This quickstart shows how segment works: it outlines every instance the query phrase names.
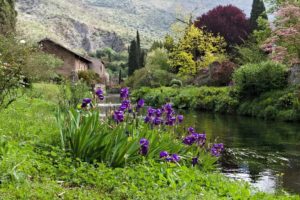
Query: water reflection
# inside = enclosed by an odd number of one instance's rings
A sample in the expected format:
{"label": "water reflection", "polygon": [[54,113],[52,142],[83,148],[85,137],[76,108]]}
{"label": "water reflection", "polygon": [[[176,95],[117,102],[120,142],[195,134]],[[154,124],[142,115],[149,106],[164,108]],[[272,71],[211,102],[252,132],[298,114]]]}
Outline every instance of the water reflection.
{"label": "water reflection", "polygon": [[282,187],[286,190],[293,192],[300,193],[300,124],[295,124],[280,122],[265,121],[257,119],[242,117],[204,113],[186,112],[185,122],[188,126],[192,126],[196,127],[198,131],[205,131],[210,139],[216,139],[220,142],[224,142],[229,149],[229,154],[233,155],[234,159],[225,161],[222,166],[222,170],[227,176],[238,179],[246,180],[263,191],[270,192]]}

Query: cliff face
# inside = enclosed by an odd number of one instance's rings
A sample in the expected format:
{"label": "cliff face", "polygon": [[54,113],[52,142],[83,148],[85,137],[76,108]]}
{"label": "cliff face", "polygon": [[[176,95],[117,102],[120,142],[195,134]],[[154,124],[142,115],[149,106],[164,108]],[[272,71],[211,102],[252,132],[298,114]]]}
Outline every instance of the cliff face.
{"label": "cliff face", "polygon": [[190,12],[197,16],[220,4],[226,5],[231,3],[241,8],[249,15],[251,7],[252,0],[211,0],[209,1],[203,0],[109,0],[17,0],[18,22],[17,30],[24,35],[34,40],[38,40],[46,37],[50,37],[65,45],[70,48],[88,52],[104,47],[111,47],[118,51],[125,49],[124,43],[127,44],[130,40],[134,38],[136,30],[141,32],[142,40],[145,44],[162,37],[169,31],[171,25],[175,20],[177,15],[183,10],[187,13]]}
{"label": "cliff face", "polygon": [[[52,38],[70,48],[82,52],[93,52],[99,48],[110,47],[117,51],[120,51],[126,49],[124,43],[120,36],[114,31],[107,30],[98,25],[86,20],[85,17],[91,11],[84,9],[83,5],[79,1],[75,0],[72,4],[73,0],[62,2],[54,0],[17,0],[18,22],[17,30],[28,38],[37,41],[47,37]],[[72,11],[73,3],[75,9]]]}

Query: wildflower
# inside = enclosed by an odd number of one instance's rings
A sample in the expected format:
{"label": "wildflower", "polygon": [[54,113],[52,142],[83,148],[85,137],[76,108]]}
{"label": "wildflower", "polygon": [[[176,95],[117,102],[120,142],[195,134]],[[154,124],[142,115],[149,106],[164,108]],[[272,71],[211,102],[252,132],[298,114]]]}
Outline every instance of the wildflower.
{"label": "wildflower", "polygon": [[189,133],[195,133],[195,129],[193,127],[189,127],[188,130]]}
{"label": "wildflower", "polygon": [[102,102],[104,99],[104,97],[103,92],[101,88],[98,88],[95,93],[96,93],[96,95]]}
{"label": "wildflower", "polygon": [[149,109],[148,107],[148,112],[147,110],[148,114],[149,117],[153,116],[156,111],[156,110],[150,107]]}
{"label": "wildflower", "polygon": [[196,138],[194,136],[190,135],[188,136],[183,139],[183,143],[190,146],[193,145],[196,140]]}
{"label": "wildflower", "polygon": [[173,154],[172,157],[173,162],[179,162],[180,160],[180,156],[177,154]]}
{"label": "wildflower", "polygon": [[161,152],[160,153],[160,158],[164,158],[169,156],[168,152],[167,151],[163,151]]}
{"label": "wildflower", "polygon": [[114,116],[113,117],[115,121],[119,123],[119,122],[123,122],[124,120],[124,112],[120,110],[118,110],[114,112]]}
{"label": "wildflower", "polygon": [[206,142],[206,134],[204,133],[202,134],[198,134],[197,138],[197,142],[199,146],[204,146]]}
{"label": "wildflower", "polygon": [[151,121],[151,117],[147,116],[146,116],[144,120],[145,123],[149,123]]}
{"label": "wildflower", "polygon": [[214,156],[219,157],[220,156],[222,151],[224,150],[224,146],[223,143],[219,143],[221,144],[214,144],[211,149],[211,154]]}
{"label": "wildflower", "polygon": [[130,101],[128,100],[124,100],[119,108],[119,110],[124,111],[130,108]]}
{"label": "wildflower", "polygon": [[129,89],[127,88],[122,88],[120,92],[120,98],[125,99],[129,98]]}
{"label": "wildflower", "polygon": [[159,125],[163,122],[161,118],[157,117],[155,119],[154,117],[153,124],[155,125]]}
{"label": "wildflower", "polygon": [[198,164],[198,158],[196,157],[194,158],[192,158],[192,165],[194,166]]}
{"label": "wildflower", "polygon": [[183,122],[184,116],[182,115],[178,115],[177,118],[179,123],[182,123]]}
{"label": "wildflower", "polygon": [[84,98],[82,101],[81,108],[85,108],[89,105],[91,105],[92,101],[90,98]]}
{"label": "wildflower", "polygon": [[140,147],[140,154],[144,156],[146,156],[149,150],[149,141],[147,139],[143,138],[140,140],[141,149]]}
{"label": "wildflower", "polygon": [[157,109],[156,112],[155,112],[157,117],[161,117],[163,112],[162,111],[161,109]]}
{"label": "wildflower", "polygon": [[144,107],[145,103],[144,99],[139,99],[141,100],[138,100],[137,104],[137,108],[141,108]]}

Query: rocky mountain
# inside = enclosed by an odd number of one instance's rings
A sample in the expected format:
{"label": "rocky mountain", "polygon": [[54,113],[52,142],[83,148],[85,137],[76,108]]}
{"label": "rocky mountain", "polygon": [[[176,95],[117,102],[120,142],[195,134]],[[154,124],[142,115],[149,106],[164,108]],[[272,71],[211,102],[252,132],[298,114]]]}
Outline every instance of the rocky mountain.
{"label": "rocky mountain", "polygon": [[175,21],[177,15],[183,12],[188,13],[192,12],[195,17],[220,4],[224,5],[231,4],[235,5],[244,10],[248,16],[251,8],[252,0],[212,0],[208,1],[204,0],[17,0],[18,22],[18,31],[33,41],[37,41],[45,37],[49,37],[61,43],[70,48],[80,51],[90,52],[107,46],[119,51],[125,49],[125,45],[134,37],[136,30],[139,30],[145,45],[146,44],[156,39],[164,36],[170,29],[171,24]]}

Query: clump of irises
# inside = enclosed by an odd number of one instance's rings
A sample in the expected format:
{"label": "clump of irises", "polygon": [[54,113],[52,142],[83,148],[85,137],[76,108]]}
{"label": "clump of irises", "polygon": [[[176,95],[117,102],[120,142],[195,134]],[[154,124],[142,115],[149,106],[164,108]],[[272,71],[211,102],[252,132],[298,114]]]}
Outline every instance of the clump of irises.
{"label": "clump of irises", "polygon": [[213,144],[212,148],[211,149],[211,154],[217,157],[219,157],[224,149],[224,144],[222,143],[218,143],[220,144]]}
{"label": "clump of irises", "polygon": [[[120,92],[120,98],[122,101],[120,107],[116,110],[114,111],[113,118],[117,123],[123,122],[125,117],[125,113],[127,112],[129,113],[133,113],[134,111],[133,107],[129,98],[129,89],[127,88],[122,88]],[[142,99],[139,99],[135,107],[135,111],[138,112],[139,112],[140,109],[144,107],[145,103],[146,102]]]}
{"label": "clump of irises", "polygon": [[155,109],[151,107],[148,108],[146,117],[144,118],[144,122],[150,124],[157,126],[160,125],[174,126],[174,125],[182,123],[184,119],[184,116],[182,115],[177,115],[176,117],[176,114],[171,104],[167,103],[161,108]]}
{"label": "clump of irises", "polygon": [[[160,108],[156,108],[150,107],[147,109],[147,113],[144,118],[144,122],[153,126],[159,126],[163,125],[168,126],[174,126],[182,123],[184,119],[184,115],[176,115],[171,103],[168,103]],[[140,112],[138,111],[145,106],[145,102],[142,98],[138,100],[135,107],[131,105],[130,97],[128,88],[122,88],[120,92],[120,97],[122,101],[121,105],[118,109],[114,111],[113,119],[118,123],[123,122],[125,117],[124,116],[127,111],[129,113],[134,112],[134,107],[136,112]],[[190,146],[195,145],[199,149],[204,149],[205,143],[206,145],[207,138],[205,133],[197,133],[193,127],[188,127],[188,136],[184,137],[182,141],[184,145]],[[160,151],[159,157],[167,162],[177,163],[182,159],[179,155],[175,153],[171,154],[166,151]],[[140,141],[140,148],[139,153],[144,156],[148,155],[149,149],[149,141],[143,137]],[[219,157],[224,149],[224,144],[213,144],[210,151],[213,156]],[[199,151],[198,156],[192,157],[191,162],[194,167],[199,163]]]}
{"label": "clump of irises", "polygon": [[[197,133],[193,127],[189,127],[188,129],[188,133],[190,133],[185,137],[184,137],[182,142],[186,145],[191,146],[195,144],[197,148],[202,148],[205,146],[207,138],[205,133],[200,133],[202,134]],[[224,145],[221,143],[219,144],[213,144],[213,145],[210,150],[212,156],[219,157],[224,149]],[[192,164],[193,166],[197,165],[199,161],[198,157],[193,157],[192,160]]]}

